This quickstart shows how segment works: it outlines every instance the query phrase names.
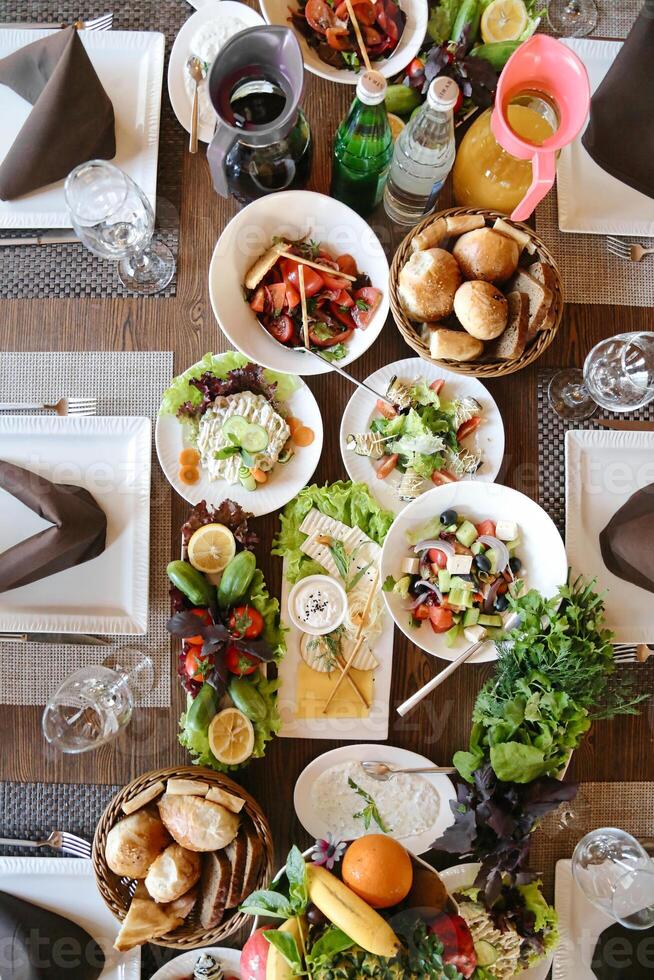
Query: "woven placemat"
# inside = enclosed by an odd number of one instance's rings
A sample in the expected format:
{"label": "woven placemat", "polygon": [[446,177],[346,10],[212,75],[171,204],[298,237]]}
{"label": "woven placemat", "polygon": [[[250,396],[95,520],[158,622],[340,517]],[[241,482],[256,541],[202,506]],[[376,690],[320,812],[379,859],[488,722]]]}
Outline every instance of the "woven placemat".
{"label": "woven placemat", "polygon": [[[598,19],[596,27],[590,36],[606,38],[625,38],[628,34],[643,5],[643,0],[596,0],[598,11]],[[539,27],[539,31],[557,36],[550,26],[545,13]],[[545,2],[542,6],[546,6]]]}
{"label": "woven placemat", "polygon": [[[165,707],[170,705],[170,642],[165,626],[169,613],[167,582],[164,571],[169,559],[171,518],[171,490],[158,464],[153,445],[151,497],[149,630],[146,636],[118,637],[107,647],[80,647],[71,645],[3,644],[3,655],[0,661],[0,701],[5,704],[25,704],[42,705],[65,677],[80,666],[100,662],[116,651],[135,647],[153,657],[156,675],[155,686],[140,701],[144,707]],[[96,396],[99,416],[146,416],[154,421],[163,391],[172,377],[173,357],[172,352],[10,352],[0,356],[0,401],[55,401],[63,396]],[[33,670],[36,659],[48,665],[48,670]]]}
{"label": "woven placemat", "polygon": [[[166,243],[176,256],[179,243],[179,211],[181,195],[181,157],[186,141],[186,134],[175,118],[167,93],[167,64],[173,39],[193,10],[184,0],[115,0],[107,7],[85,8],[84,13],[91,15],[111,9],[114,15],[113,26],[115,30],[158,31],[166,36],[166,46],[160,131],[157,188],[157,224],[155,238]],[[114,263],[97,258],[81,244],[0,247],[0,298],[113,297],[132,295],[120,283]],[[2,23],[72,21],[80,16],[79,0],[60,0],[55,4],[42,0],[3,0],[0,9]],[[32,237],[38,230],[3,230],[0,237]],[[176,295],[176,281],[174,277],[172,283],[156,296],[163,298]]]}
{"label": "woven placemat", "polygon": [[[545,369],[538,372],[538,387],[537,394],[538,416],[539,488],[539,502],[552,519],[563,536],[565,532],[565,432],[569,429],[580,429],[595,430],[599,428],[595,423],[593,418],[580,422],[567,423],[555,413],[548,400],[548,388],[551,379],[558,369]],[[631,420],[654,421],[654,402],[628,415]],[[601,418],[621,418],[614,413],[601,409]]]}

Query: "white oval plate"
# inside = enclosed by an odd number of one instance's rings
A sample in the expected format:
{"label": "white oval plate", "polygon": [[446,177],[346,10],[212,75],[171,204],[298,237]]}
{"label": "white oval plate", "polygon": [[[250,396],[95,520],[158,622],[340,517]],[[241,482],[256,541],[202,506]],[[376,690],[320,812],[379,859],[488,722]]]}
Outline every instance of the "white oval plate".
{"label": "white oval plate", "polygon": [[[501,485],[469,481],[463,481],[434,488],[406,506],[393,523],[384,542],[381,560],[381,578],[383,582],[390,573],[396,579],[401,576],[401,561],[412,554],[411,547],[406,540],[406,532],[416,530],[449,507],[476,523],[484,519],[498,520],[509,519],[517,522],[522,542],[516,553],[523,563],[525,589],[535,588],[547,597],[553,596],[559,586],[566,582],[568,564],[564,544],[556,527],[544,510],[532,499],[515,490]],[[409,626],[409,614],[404,608],[406,602],[394,592],[382,592],[387,606],[397,626],[411,642],[426,652],[451,662],[471,644],[465,637],[460,637],[451,648],[446,646],[444,635],[434,633],[428,621],[415,628]],[[494,644],[488,641],[467,663],[496,660]]]}
{"label": "white oval plate", "polygon": [[219,959],[227,975],[234,976],[237,980],[241,979],[240,966],[240,950],[221,947],[207,947],[186,952],[165,964],[153,975],[152,980],[188,980],[192,975],[196,963],[201,953],[207,953]]}
{"label": "white oval plate", "polygon": [[[258,13],[242,3],[231,0],[222,0],[218,3],[211,0],[204,4],[184,23],[173,44],[168,67],[168,92],[173,109],[178,120],[184,129],[190,133],[192,108],[192,98],[185,83],[186,61],[193,52],[192,43],[197,31],[206,23],[234,18],[242,22],[245,28],[263,25],[263,19]],[[201,120],[198,129],[198,139],[205,143],[211,143],[214,134],[215,118],[210,123]],[[206,86],[206,78],[199,86]]]}
{"label": "white oval plate", "polygon": [[[294,791],[294,805],[297,816],[305,830],[317,840],[324,838],[333,829],[321,820],[320,814],[314,811],[311,804],[311,786],[318,776],[339,762],[360,761],[384,761],[395,767],[410,768],[438,764],[423,756],[404,749],[387,745],[365,744],[355,744],[328,751],[311,762],[298,777]],[[431,828],[421,834],[399,839],[403,846],[416,855],[426,852],[454,820],[449,802],[456,799],[456,792],[453,783],[447,775],[435,773],[421,775],[439,792],[440,806],[438,817]],[[381,832],[371,827],[370,833]]]}
{"label": "white oval plate", "polygon": [[[424,42],[428,24],[428,7],[427,0],[400,0],[399,5],[407,17],[404,31],[397,47],[390,58],[373,62],[372,67],[380,72],[385,78],[391,78],[401,72],[417,55]],[[336,69],[323,62],[298,31],[294,31],[301,46],[305,67],[309,72],[329,81],[356,86],[360,73],[345,69]],[[289,26],[289,5],[297,6],[296,0],[260,0],[261,11],[267,23]]]}
{"label": "white oval plate", "polygon": [[[385,394],[393,375],[404,381],[423,377],[429,382],[441,378],[445,379],[444,397],[449,399],[454,396],[473,396],[483,405],[483,424],[465,444],[474,451],[482,454],[482,467],[474,479],[492,483],[498,475],[503,460],[505,441],[503,422],[496,402],[478,379],[457,374],[416,357],[394,362],[378,370],[365,379],[366,383],[381,395]],[[379,504],[397,515],[406,505],[396,494],[401,475],[395,471],[385,480],[378,480],[372,463],[368,457],[360,456],[346,448],[346,438],[349,433],[368,432],[370,421],[379,415],[374,396],[364,389],[357,388],[352,395],[343,414],[340,431],[340,445],[342,458],[349,477],[354,481],[367,483]],[[425,480],[425,491],[433,486]]]}
{"label": "white oval plate", "polygon": [[211,481],[203,470],[200,479],[195,485],[184,485],[179,479],[179,453],[190,443],[185,442],[183,425],[172,415],[158,416],[155,431],[155,442],[160,465],[171,486],[188,502],[194,505],[205,499],[209,505],[217,506],[226,498],[232,499],[256,517],[278,510],[297,495],[299,491],[309,483],[320,459],[323,442],[323,425],[319,407],[310,389],[301,381],[301,385],[285,403],[291,413],[314,431],[315,439],[309,447],[295,447],[294,455],[288,463],[275,465],[266,483],[258,486],[255,491],[248,491],[239,484],[231,485],[222,480]]}
{"label": "white oval plate", "polygon": [[209,290],[213,312],[224,335],[241,353],[257,363],[274,370],[306,376],[328,373],[332,370],[331,365],[312,355],[284,348],[269,335],[243,298],[243,284],[246,273],[254,263],[270,246],[275,235],[296,239],[309,237],[324,244],[334,256],[348,252],[355,258],[359,270],[369,276],[372,285],[382,290],[382,301],[366,330],[357,329],[348,342],[348,355],[338,362],[341,367],[350,364],[368,350],[380,333],[386,321],[389,308],[388,286],[389,266],[381,243],[368,223],[343,203],[318,193],[298,190],[275,193],[252,202],[231,220],[219,238],[212,257],[209,273]]}
{"label": "white oval plate", "polygon": [[[465,863],[438,872],[450,893],[473,886],[480,865],[478,863]],[[534,967],[513,975],[523,980],[547,980],[552,961],[551,954]]]}

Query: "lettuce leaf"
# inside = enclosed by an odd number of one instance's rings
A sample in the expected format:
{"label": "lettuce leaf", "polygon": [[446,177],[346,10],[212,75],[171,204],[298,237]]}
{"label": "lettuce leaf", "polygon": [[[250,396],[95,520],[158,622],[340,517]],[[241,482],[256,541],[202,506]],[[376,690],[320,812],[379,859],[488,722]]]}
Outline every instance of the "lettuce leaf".
{"label": "lettuce leaf", "polygon": [[278,599],[271,598],[262,571],[257,568],[252,579],[246,601],[260,612],[264,620],[263,639],[272,647],[275,662],[279,663],[286,651],[284,636],[284,630],[280,623],[280,608]]}
{"label": "lettuce leaf", "polygon": [[[220,378],[225,378],[230,371],[243,367],[249,363],[248,358],[234,350],[219,354],[208,353],[199,361],[173,380],[163,395],[159,415],[175,415],[184,403],[200,404],[203,396],[198,389],[189,383],[191,379],[198,379],[207,371]],[[278,401],[287,401],[302,383],[296,376],[265,369],[264,374],[267,381],[277,385],[275,396]]]}
{"label": "lettuce leaf", "polygon": [[393,514],[380,508],[366,484],[347,481],[339,481],[325,486],[312,485],[305,488],[291,501],[287,504],[280,516],[280,529],[273,542],[272,554],[285,558],[287,562],[287,580],[293,583],[308,575],[324,573],[324,568],[300,552],[300,546],[307,537],[299,529],[302,522],[313,506],[326,515],[341,521],[351,527],[357,527],[381,545],[394,519]]}

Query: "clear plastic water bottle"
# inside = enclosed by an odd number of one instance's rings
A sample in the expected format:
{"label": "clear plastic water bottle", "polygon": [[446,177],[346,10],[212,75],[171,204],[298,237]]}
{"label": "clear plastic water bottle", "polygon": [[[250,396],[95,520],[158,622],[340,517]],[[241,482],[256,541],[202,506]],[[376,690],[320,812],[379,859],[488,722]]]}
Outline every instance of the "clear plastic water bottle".
{"label": "clear plastic water bottle", "polygon": [[447,77],[436,77],[429,87],[426,102],[401,132],[396,142],[389,176],[384,193],[384,207],[391,220],[401,225],[410,226],[414,225],[435,206],[440,191],[454,163],[455,151],[453,112],[459,97],[459,89],[455,81]]}

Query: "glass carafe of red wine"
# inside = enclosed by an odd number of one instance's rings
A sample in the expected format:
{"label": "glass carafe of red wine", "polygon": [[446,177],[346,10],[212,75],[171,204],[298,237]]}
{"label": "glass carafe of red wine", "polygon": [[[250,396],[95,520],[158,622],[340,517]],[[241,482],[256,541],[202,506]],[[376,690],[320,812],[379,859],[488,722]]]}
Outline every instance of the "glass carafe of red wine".
{"label": "glass carafe of red wine", "polygon": [[216,132],[207,153],[215,189],[223,197],[233,196],[243,205],[270,193],[303,187],[309,176],[311,160],[311,135],[309,125],[300,107],[304,73],[302,54],[298,41],[290,29],[278,25],[246,29],[229,40],[212,66],[209,76],[208,89],[217,118]]}

